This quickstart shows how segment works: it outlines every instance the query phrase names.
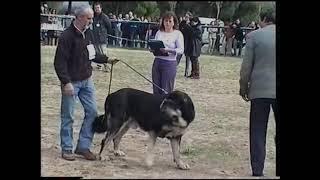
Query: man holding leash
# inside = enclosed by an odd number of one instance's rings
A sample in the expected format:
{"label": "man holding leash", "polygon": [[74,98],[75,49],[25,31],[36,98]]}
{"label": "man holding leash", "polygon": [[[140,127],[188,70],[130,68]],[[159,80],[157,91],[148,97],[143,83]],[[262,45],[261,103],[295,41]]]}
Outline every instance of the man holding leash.
{"label": "man holding leash", "polygon": [[98,59],[95,49],[92,33],[89,27],[92,23],[93,19],[93,11],[91,7],[87,5],[79,6],[75,11],[75,19],[71,24],[62,34],[59,38],[59,42],[56,51],[54,62],[54,67],[61,84],[62,97],[61,102],[61,124],[60,131],[62,158],[71,161],[76,159],[73,152],[73,127],[74,117],[73,117],[76,99],[78,97],[84,109],[85,116],[80,131],[75,153],[82,156],[88,160],[96,160],[96,156],[90,151],[90,148],[94,134],[92,131],[92,123],[97,115],[97,104],[95,98],[95,89],[93,81],[91,77],[92,73],[91,61],[102,63],[114,63],[114,61],[108,59],[106,56]]}

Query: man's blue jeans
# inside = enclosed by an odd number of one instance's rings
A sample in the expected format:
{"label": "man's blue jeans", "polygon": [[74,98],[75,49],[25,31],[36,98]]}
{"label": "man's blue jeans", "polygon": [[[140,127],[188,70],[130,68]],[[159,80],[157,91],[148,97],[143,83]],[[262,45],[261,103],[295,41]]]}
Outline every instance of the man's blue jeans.
{"label": "man's blue jeans", "polygon": [[77,95],[84,109],[84,121],[83,121],[79,136],[79,139],[77,143],[77,149],[80,151],[84,151],[89,150],[91,145],[94,134],[92,131],[92,124],[94,120],[97,115],[97,107],[95,97],[95,90],[93,81],[90,76],[90,78],[82,81],[72,82],[74,89],[74,95],[72,96],[66,95],[62,93],[61,110],[61,127],[60,131],[61,143],[61,147],[62,151],[66,151],[73,150],[73,133],[74,111]]}

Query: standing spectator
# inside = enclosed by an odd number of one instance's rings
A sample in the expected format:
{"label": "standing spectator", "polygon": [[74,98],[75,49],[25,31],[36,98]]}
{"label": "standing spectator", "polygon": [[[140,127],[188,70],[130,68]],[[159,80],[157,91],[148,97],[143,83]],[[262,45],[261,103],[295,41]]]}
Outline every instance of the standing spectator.
{"label": "standing spectator", "polygon": [[[138,33],[139,35],[138,28],[138,23],[134,22],[136,21],[140,21],[137,17],[136,13],[135,15],[134,13],[133,17],[128,24],[129,30],[129,36],[130,40],[128,42],[128,47],[137,47],[138,43],[136,40],[138,40]],[[131,12],[130,10],[129,14]]]}
{"label": "standing spectator", "polygon": [[[160,87],[165,90],[169,93],[173,91],[174,87],[175,80],[177,68],[177,64],[176,59],[177,54],[182,54],[184,50],[184,42],[182,33],[178,29],[178,20],[174,13],[175,12],[165,12],[162,18],[162,22],[160,26],[160,30],[156,34],[155,39],[163,41],[165,48],[160,49],[163,53],[167,53],[168,56],[163,55],[155,57],[153,64],[152,71],[152,81]],[[153,94],[165,94],[155,86],[153,86]]]}
{"label": "standing spectator", "polygon": [[111,13],[109,13],[109,17],[111,24],[111,30],[110,35],[112,35],[108,37],[108,45],[112,46],[116,44],[114,42],[117,40],[112,36],[115,36],[115,33],[117,24],[116,20],[117,20],[115,15],[114,15]]}
{"label": "standing spectator", "polygon": [[232,53],[232,48],[233,40],[235,32],[234,31],[235,27],[231,24],[227,23],[227,26],[225,26],[224,30],[223,47],[222,46],[223,50],[223,54],[226,55],[230,55],[231,57]]}
{"label": "standing spectator", "polygon": [[122,42],[122,47],[127,47],[128,45],[128,40],[130,36],[128,35],[130,35],[129,32],[130,34],[129,29],[129,15],[127,14],[125,14],[125,18],[123,22],[121,23],[122,39],[123,37]]}
{"label": "standing spectator", "polygon": [[241,28],[242,25],[241,24],[240,19],[237,19],[235,23],[235,27],[234,29],[235,33],[233,43],[234,55],[236,55],[237,49],[239,49],[238,52],[238,56],[242,56],[241,55],[243,45],[243,41],[244,37],[243,30]]}
{"label": "standing spectator", "polygon": [[95,37],[100,44],[102,45],[103,49],[106,49],[107,44],[107,34],[110,34],[112,30],[111,26],[111,22],[108,16],[102,12],[101,4],[98,2],[97,1],[94,5],[94,9],[95,13],[94,12],[93,26],[93,30]]}
{"label": "standing spectator", "polygon": [[[128,41],[131,43],[129,43],[129,47],[137,47],[139,38],[138,35],[139,37],[139,31],[138,27],[140,23],[135,23],[139,21],[141,20],[136,16],[138,15],[134,14],[132,20],[131,18],[130,27],[130,40],[132,41]],[[135,20],[136,22],[134,22]]]}
{"label": "standing spectator", "polygon": [[190,56],[190,59],[192,64],[191,75],[189,76],[188,77],[192,79],[199,79],[200,77],[199,61],[198,58],[200,57],[202,45],[202,30],[201,23],[198,17],[194,17],[190,20],[191,30],[191,37],[190,48],[187,53],[188,56]]}
{"label": "standing spectator", "polygon": [[132,11],[129,11],[128,16],[129,14],[129,20],[132,20],[134,17]]}
{"label": "standing spectator", "polygon": [[[93,26],[94,37],[95,39],[99,44],[102,48],[102,49],[106,51],[106,48],[108,43],[108,39],[107,34],[113,33],[112,32],[111,24],[110,20],[107,15],[102,12],[101,4],[98,2],[97,1],[94,5],[94,15],[93,22],[92,26]],[[98,63],[97,65],[98,69],[100,69],[102,68]],[[105,67],[105,71],[108,71],[108,68],[106,64]]]}
{"label": "standing spectator", "polygon": [[112,12],[108,13],[109,20],[110,19],[114,18],[113,17],[113,13]]}
{"label": "standing spectator", "polygon": [[276,146],[276,176],[280,176],[280,124],[279,109],[276,97],[276,36],[275,13],[271,11],[260,13],[260,24],[262,28],[247,34],[247,41],[245,53],[241,67],[240,74],[240,94],[245,101],[251,101],[250,114],[250,156],[252,172],[252,176],[263,176],[266,151],[266,137],[269,115],[271,106],[273,110],[276,126],[276,134],[275,138]]}
{"label": "standing spectator", "polygon": [[116,25],[115,34],[115,35],[117,38],[115,44],[116,42],[116,46],[120,46],[121,44],[121,39],[120,39],[122,35],[121,26],[121,22],[123,21],[122,16],[122,14],[119,14],[117,20],[118,21]]}
{"label": "standing spectator", "polygon": [[140,43],[140,48],[145,48],[145,42],[144,42],[146,39],[145,40],[148,28],[148,24],[143,22],[144,23],[140,23],[138,26],[138,30]]}
{"label": "standing spectator", "polygon": [[184,76],[187,77],[189,76],[190,62],[190,58],[189,54],[191,46],[191,32],[190,19],[192,18],[192,14],[189,12],[187,12],[184,17],[184,20],[182,20],[179,26],[179,28],[182,33],[184,37],[184,52],[186,60],[185,59],[186,64],[185,68],[185,72]]}
{"label": "standing spectator", "polygon": [[[208,28],[208,37],[209,41],[208,52],[209,54],[213,53],[215,45],[216,38],[218,30],[219,29],[215,28],[211,27],[212,28]],[[213,20],[210,24],[210,25],[215,26],[217,26],[217,21],[215,20],[214,22]]]}
{"label": "standing spectator", "polygon": [[44,3],[43,6],[44,8],[43,13],[45,14],[49,14],[50,11],[49,11],[47,3]]}

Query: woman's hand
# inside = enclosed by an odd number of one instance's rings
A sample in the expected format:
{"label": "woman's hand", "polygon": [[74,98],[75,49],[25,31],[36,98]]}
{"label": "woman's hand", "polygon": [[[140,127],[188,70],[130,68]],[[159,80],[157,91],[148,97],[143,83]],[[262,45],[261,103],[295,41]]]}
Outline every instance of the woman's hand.
{"label": "woman's hand", "polygon": [[160,48],[160,50],[162,53],[166,53],[170,52],[168,49],[164,48]]}

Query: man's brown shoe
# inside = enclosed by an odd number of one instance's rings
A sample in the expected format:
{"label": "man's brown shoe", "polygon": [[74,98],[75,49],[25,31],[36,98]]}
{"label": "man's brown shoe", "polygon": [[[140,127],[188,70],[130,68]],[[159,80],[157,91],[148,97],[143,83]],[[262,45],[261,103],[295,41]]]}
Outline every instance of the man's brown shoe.
{"label": "man's brown shoe", "polygon": [[83,156],[85,159],[90,160],[97,160],[97,157],[89,150],[82,151],[78,150],[75,150],[75,154]]}
{"label": "man's brown shoe", "polygon": [[74,161],[75,159],[75,157],[73,153],[71,152],[73,151],[63,151],[62,154],[62,158],[69,161]]}

